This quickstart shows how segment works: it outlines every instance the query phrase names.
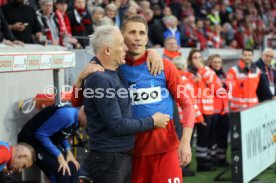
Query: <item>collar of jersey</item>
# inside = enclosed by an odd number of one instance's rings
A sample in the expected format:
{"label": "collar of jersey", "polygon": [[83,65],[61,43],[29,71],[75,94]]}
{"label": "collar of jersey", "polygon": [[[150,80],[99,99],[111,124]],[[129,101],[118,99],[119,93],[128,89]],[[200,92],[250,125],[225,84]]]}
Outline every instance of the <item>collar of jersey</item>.
{"label": "collar of jersey", "polygon": [[131,58],[126,58],[126,64],[133,66],[137,66],[142,64],[146,62],[147,58],[147,52],[145,52],[144,55],[143,55],[137,59],[135,60],[129,59]]}

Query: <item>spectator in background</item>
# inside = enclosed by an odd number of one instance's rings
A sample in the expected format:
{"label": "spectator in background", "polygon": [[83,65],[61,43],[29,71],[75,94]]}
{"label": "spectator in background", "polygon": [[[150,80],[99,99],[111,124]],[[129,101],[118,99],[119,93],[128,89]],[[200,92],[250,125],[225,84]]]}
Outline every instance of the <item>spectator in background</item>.
{"label": "spectator in background", "polygon": [[245,37],[246,31],[245,33],[245,28],[240,22],[237,30],[234,36],[235,41],[236,40],[238,48],[241,49],[245,48]]}
{"label": "spectator in background", "polygon": [[252,107],[258,104],[257,92],[257,88],[260,80],[261,72],[259,68],[253,63],[253,50],[247,48],[242,50],[242,57],[239,61],[238,65],[234,66],[228,71],[227,76],[227,82],[232,83],[233,85],[232,96],[233,97],[229,98],[230,103],[230,107],[233,112],[235,112]]}
{"label": "spectator in background", "polygon": [[137,10],[135,6],[129,6],[125,13],[124,19],[126,19],[132,16],[137,15]]}
{"label": "spectator in background", "polygon": [[229,14],[232,10],[227,4],[221,3],[220,6],[219,16],[221,21],[220,24],[222,25],[231,21],[229,19]]}
{"label": "spectator in background", "polygon": [[[181,20],[183,15],[182,12],[183,12],[182,7],[182,3],[184,3],[179,0],[171,0],[171,2],[169,6],[170,8],[171,9],[165,11],[169,11],[170,14],[165,15],[164,13],[164,16],[170,15],[174,15],[178,20]],[[187,4],[191,2],[186,2],[185,1],[186,5],[189,5]],[[166,6],[163,11],[164,12],[166,8]],[[190,8],[186,7],[187,8],[186,10]]]}
{"label": "spectator in background", "polygon": [[147,22],[149,27],[153,24],[152,17],[153,19],[153,11],[151,9],[147,9],[143,11],[143,16]]}
{"label": "spectator in background", "polygon": [[195,47],[195,41],[197,38],[195,32],[196,28],[195,21],[195,17],[192,15],[184,19],[183,20],[180,26],[181,38],[181,40],[182,46],[191,47]]}
{"label": "spectator in background", "polygon": [[40,3],[41,9],[36,12],[38,20],[41,26],[43,31],[43,35],[46,36],[47,42],[49,44],[58,45],[61,43],[60,34],[60,28],[58,22],[58,20],[54,12],[53,11],[53,0],[40,0]]}
{"label": "spectator in background", "polygon": [[208,19],[210,20],[212,25],[220,24],[221,22],[219,11],[219,6],[217,3],[211,10],[209,14],[207,16]]}
{"label": "spectator in background", "polygon": [[150,2],[149,1],[141,0],[143,1],[139,1],[139,4],[142,10],[144,11],[151,8],[150,6]]}
{"label": "spectator in background", "polygon": [[[192,75],[194,87],[194,96],[196,96],[196,100],[200,111],[203,115],[204,119],[204,123],[200,123],[196,125],[197,129],[197,143],[196,148],[197,170],[200,171],[214,171],[215,169],[213,162],[211,160],[211,153],[210,155],[211,147],[211,139],[212,135],[211,133],[212,121],[212,117],[214,113],[214,102],[212,94],[210,88],[216,89],[219,88],[219,84],[217,82],[217,77],[214,71],[207,66],[204,66],[203,61],[203,57],[199,49],[193,49],[189,52],[188,59],[188,70]],[[206,91],[202,93],[199,91]]]}
{"label": "spectator in background", "polygon": [[218,24],[217,24],[213,26],[213,30],[209,38],[210,43],[210,47],[215,48],[223,48],[225,43],[224,42],[223,38],[221,36],[221,26]]}
{"label": "spectator in background", "polygon": [[214,165],[221,166],[229,166],[229,162],[227,162],[227,149],[228,143],[229,121],[229,117],[228,96],[228,92],[231,88],[230,87],[230,83],[226,83],[226,74],[223,70],[222,66],[223,64],[221,56],[217,54],[209,56],[207,60],[207,64],[216,74],[218,79],[217,82],[221,86],[215,91],[214,100],[214,114],[212,119],[211,134],[212,135],[211,139],[211,152],[212,158]]}
{"label": "spectator in background", "polygon": [[225,42],[226,47],[227,46],[230,46],[231,43],[234,38],[234,31],[230,23],[225,23],[222,28],[222,30],[221,34],[222,38]]}
{"label": "spectator in background", "polygon": [[163,21],[161,20],[163,16],[162,14],[162,10],[160,6],[161,5],[156,4],[152,6],[152,9],[154,14],[153,19],[157,21]]}
{"label": "spectator in background", "polygon": [[204,25],[203,20],[198,19],[196,22],[196,27],[195,34],[196,36],[194,40],[193,39],[194,43],[191,42],[189,43],[195,46],[197,46],[198,42],[200,45],[200,49],[203,50],[208,47],[207,43],[207,39],[206,32],[204,29]]}
{"label": "spectator in background", "polygon": [[23,46],[24,44],[23,42],[16,40],[15,39],[7,23],[2,11],[1,6],[0,9],[0,43],[1,43],[5,44],[9,46],[13,46],[17,44]]}
{"label": "spectator in background", "polygon": [[261,74],[261,79],[257,89],[257,95],[260,102],[271,99],[276,99],[275,94],[275,72],[272,68],[271,64],[275,56],[274,50],[271,48],[266,48],[263,52],[261,58],[258,59],[256,63],[255,63],[262,73]]}
{"label": "spectator in background", "polygon": [[176,37],[169,37],[165,39],[164,44],[163,54],[163,58],[165,58],[171,61],[176,57],[181,55],[181,52],[179,52],[179,45],[178,47],[177,42],[175,38]]}
{"label": "spectator in background", "polygon": [[149,27],[149,31],[148,33],[150,42],[151,42],[154,47],[163,47],[164,45],[164,33],[166,30],[166,28],[163,21],[159,19],[154,19],[153,17],[152,22],[153,22],[151,26]]}
{"label": "spectator in background", "polygon": [[103,26],[104,25],[118,25],[118,23],[116,24],[116,19],[118,12],[118,7],[114,4],[108,4],[105,9],[105,15],[102,21]]}
{"label": "spectator in background", "polygon": [[[191,2],[192,10],[194,10],[193,16],[194,14],[197,18],[202,19],[206,17],[207,16],[207,12],[206,1],[204,0],[196,0]],[[184,14],[183,15],[184,17]]]}
{"label": "spectator in background", "polygon": [[169,37],[175,37],[176,40],[179,47],[181,46],[180,30],[179,32],[178,27],[178,21],[176,17],[172,15],[168,16],[163,17],[163,21],[166,28],[166,30],[164,32],[164,39],[168,38]]}
{"label": "spectator in background", "polygon": [[92,23],[91,16],[87,9],[85,0],[74,0],[74,7],[72,10],[68,11],[68,16],[71,24],[72,30],[72,34],[77,37],[78,41],[81,45],[83,48],[88,45],[89,45],[89,41],[88,36],[93,32],[92,27]]}
{"label": "spectator in background", "polygon": [[115,25],[120,28],[123,21],[124,16],[126,11],[127,11],[128,7],[131,6],[130,2],[135,2],[132,5],[136,4],[135,1],[123,0],[114,0],[114,4],[117,6],[118,10],[118,12],[116,18]]}
{"label": "spectator in background", "polygon": [[104,16],[104,10],[103,8],[99,6],[95,6],[92,10],[92,25],[94,32],[96,29],[97,28],[103,25],[102,21]]}
{"label": "spectator in background", "polygon": [[170,7],[166,6],[165,6],[163,10],[163,16],[168,16],[172,15],[172,12]]}
{"label": "spectator in background", "polygon": [[3,6],[2,8],[4,15],[11,30],[16,39],[21,41],[25,43],[31,43],[31,44],[39,42],[42,37],[42,30],[37,18],[36,14],[34,10],[31,6],[25,5],[24,4],[24,0],[12,0],[11,2]]}
{"label": "spectator in background", "polygon": [[70,21],[68,16],[66,12],[68,5],[68,0],[57,0],[56,3],[56,9],[55,13],[59,27],[60,43],[61,45],[66,47],[69,48],[82,48],[77,39],[72,37],[72,31]]}

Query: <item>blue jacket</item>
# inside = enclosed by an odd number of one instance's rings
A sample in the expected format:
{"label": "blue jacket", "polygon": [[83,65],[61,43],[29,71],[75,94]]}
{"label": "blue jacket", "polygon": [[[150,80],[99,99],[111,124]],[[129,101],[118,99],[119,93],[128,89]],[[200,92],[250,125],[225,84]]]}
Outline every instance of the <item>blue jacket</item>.
{"label": "blue jacket", "polygon": [[35,148],[42,147],[51,154],[56,157],[62,152],[56,147],[61,144],[64,149],[70,149],[70,145],[67,139],[71,136],[78,126],[78,113],[79,109],[68,106],[51,105],[47,107],[42,110],[31,119],[28,122],[21,131],[18,136],[18,142],[24,142],[28,143]]}

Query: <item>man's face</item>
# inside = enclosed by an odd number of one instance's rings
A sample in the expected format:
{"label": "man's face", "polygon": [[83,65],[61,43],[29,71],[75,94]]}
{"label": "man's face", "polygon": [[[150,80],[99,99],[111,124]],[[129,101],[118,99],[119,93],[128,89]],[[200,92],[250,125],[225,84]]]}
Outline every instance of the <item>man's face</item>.
{"label": "man's face", "polygon": [[75,0],[74,3],[75,7],[76,7],[80,9],[84,9],[86,5],[85,2],[85,0]]}
{"label": "man's face", "polygon": [[126,52],[128,49],[124,42],[124,40],[122,35],[120,31],[115,31],[113,34],[114,38],[113,41],[114,41],[112,45],[108,48],[110,48],[110,55],[112,59],[114,59],[116,66],[118,66],[122,64],[125,64],[125,58]]}
{"label": "man's face", "polygon": [[22,169],[28,168],[33,165],[32,164],[31,152],[25,150],[24,152],[20,152],[14,153],[9,167],[7,168],[10,170],[18,172],[22,171]]}
{"label": "man's face", "polygon": [[143,23],[137,22],[130,22],[125,25],[125,28],[123,32],[123,35],[125,43],[128,48],[128,53],[134,56],[142,56],[145,52],[145,47],[147,43],[148,39],[147,31],[146,27]]}
{"label": "man's face", "polygon": [[269,66],[271,63],[274,57],[274,51],[272,50],[267,50],[269,51],[265,51],[262,56],[262,60],[263,60],[266,66]]}
{"label": "man's face", "polygon": [[247,64],[248,64],[252,63],[253,59],[253,52],[249,51],[243,51],[242,58],[242,60]]}
{"label": "man's face", "polygon": [[165,45],[164,45],[166,50],[171,51],[178,51],[178,47],[177,42],[175,39],[170,39],[166,41]]}
{"label": "man's face", "polygon": [[51,2],[46,2],[48,3],[44,3],[41,7],[42,10],[44,15],[46,15],[46,16],[51,14],[53,11],[53,3]]}

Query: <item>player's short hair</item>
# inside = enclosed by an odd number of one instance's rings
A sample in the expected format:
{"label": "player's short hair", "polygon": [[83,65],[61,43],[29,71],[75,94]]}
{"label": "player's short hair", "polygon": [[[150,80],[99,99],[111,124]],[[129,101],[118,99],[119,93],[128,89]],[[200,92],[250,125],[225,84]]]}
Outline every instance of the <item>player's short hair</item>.
{"label": "player's short hair", "polygon": [[121,31],[124,32],[127,24],[131,22],[141,23],[145,25],[146,29],[146,32],[148,32],[148,26],[146,21],[143,16],[139,15],[136,15],[129,17],[124,20],[122,25],[121,27]]}

